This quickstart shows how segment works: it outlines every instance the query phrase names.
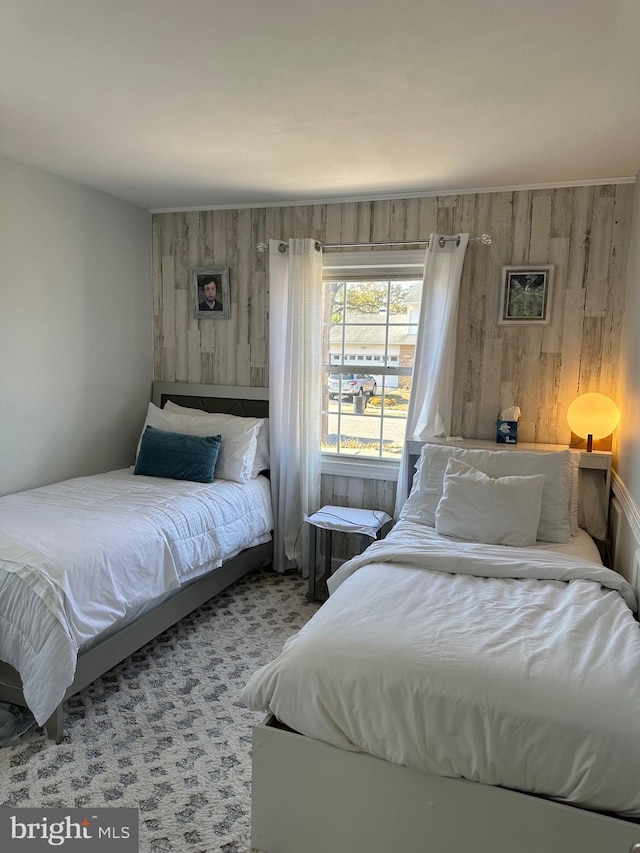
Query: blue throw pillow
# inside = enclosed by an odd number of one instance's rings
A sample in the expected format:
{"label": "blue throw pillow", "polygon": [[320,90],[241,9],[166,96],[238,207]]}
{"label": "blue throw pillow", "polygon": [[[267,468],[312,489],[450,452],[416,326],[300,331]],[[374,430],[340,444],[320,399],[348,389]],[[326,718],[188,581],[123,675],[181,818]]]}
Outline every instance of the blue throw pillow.
{"label": "blue throw pillow", "polygon": [[135,467],[134,474],[210,483],[213,481],[215,468],[222,440],[220,435],[208,437],[200,437],[164,431],[147,425],[144,431]]}

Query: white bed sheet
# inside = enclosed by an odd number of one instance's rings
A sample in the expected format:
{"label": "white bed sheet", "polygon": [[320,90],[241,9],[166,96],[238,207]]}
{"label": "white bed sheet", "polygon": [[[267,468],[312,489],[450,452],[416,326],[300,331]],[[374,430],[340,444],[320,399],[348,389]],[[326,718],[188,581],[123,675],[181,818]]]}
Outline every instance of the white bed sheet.
{"label": "white bed sheet", "polygon": [[268,540],[273,526],[269,480],[260,476],[246,485],[222,480],[204,484],[134,475],[129,468],[100,475],[80,478],[0,498],[0,657],[20,671],[26,700],[40,725],[51,715],[73,678],[78,649],[168,592],[217,567],[243,549]]}
{"label": "white bed sheet", "polygon": [[602,563],[600,553],[592,537],[584,529],[579,529],[576,535],[572,536],[571,541],[567,543],[538,543],[534,546],[535,550],[544,551],[552,551],[558,554],[570,557],[576,560],[583,560],[598,564]]}
{"label": "white bed sheet", "polygon": [[423,526],[401,521],[388,536],[343,566],[331,579],[331,597],[305,627],[285,644],[282,655],[252,676],[241,695],[251,709],[271,712],[285,724],[307,736],[439,775],[459,777],[551,797],[596,810],[640,817],[640,629],[631,612],[636,598],[624,579],[592,561],[556,553],[558,548],[519,549],[454,542]]}

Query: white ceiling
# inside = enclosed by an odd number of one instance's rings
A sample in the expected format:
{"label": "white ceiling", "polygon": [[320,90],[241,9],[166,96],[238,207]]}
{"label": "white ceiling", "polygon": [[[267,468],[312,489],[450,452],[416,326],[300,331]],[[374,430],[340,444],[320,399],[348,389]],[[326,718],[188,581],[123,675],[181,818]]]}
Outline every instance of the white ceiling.
{"label": "white ceiling", "polygon": [[273,204],[531,185],[585,183],[634,177],[640,170],[640,2],[634,0],[326,0],[320,4],[303,0],[0,0],[0,152],[152,209]]}

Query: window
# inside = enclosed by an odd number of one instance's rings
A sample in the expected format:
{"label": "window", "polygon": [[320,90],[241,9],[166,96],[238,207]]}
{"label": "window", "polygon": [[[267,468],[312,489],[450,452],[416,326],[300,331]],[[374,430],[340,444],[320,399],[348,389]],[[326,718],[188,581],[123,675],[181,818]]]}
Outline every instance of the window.
{"label": "window", "polygon": [[[382,462],[400,461],[404,440],[421,299],[424,252],[420,251],[369,252],[324,254],[324,279],[322,340],[324,372],[323,378],[321,446],[324,459],[357,460],[378,466]],[[353,373],[354,368],[368,373]]]}

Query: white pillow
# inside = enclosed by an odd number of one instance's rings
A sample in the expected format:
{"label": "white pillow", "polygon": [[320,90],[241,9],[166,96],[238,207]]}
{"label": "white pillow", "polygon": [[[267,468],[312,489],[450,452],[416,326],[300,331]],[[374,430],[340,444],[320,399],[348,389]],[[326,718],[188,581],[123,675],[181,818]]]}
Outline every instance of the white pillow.
{"label": "white pillow", "polygon": [[197,416],[185,412],[182,407],[168,408],[169,404],[162,410],[150,402],[142,432],[148,426],[167,431],[202,437],[220,435],[222,442],[215,469],[215,478],[245,483],[253,478],[253,469],[257,447],[257,434],[263,423],[262,419],[248,418],[238,418],[233,416],[203,413]]}
{"label": "white pillow", "polygon": [[570,508],[571,450],[544,452],[516,450],[498,451],[438,445],[426,443],[423,447],[410,496],[404,504],[400,517],[435,528],[435,512],[442,494],[444,477],[448,459],[452,457],[471,465],[490,477],[541,475],[545,477],[537,539],[541,541],[564,543],[571,541]]}
{"label": "white pillow", "polygon": [[268,417],[263,419],[247,417],[248,418],[231,415],[218,413],[209,413],[202,410],[180,406],[172,401],[167,401],[164,407],[164,411],[171,411],[198,417],[205,417],[228,418],[231,425],[239,421],[255,423],[260,422],[262,425],[259,429],[257,437],[257,446],[252,475],[254,478],[264,471],[269,470],[270,466],[269,423]]}
{"label": "white pillow", "polygon": [[523,547],[535,545],[542,502],[542,495],[545,479],[543,475],[523,476],[509,476],[493,479],[482,472],[454,458],[449,458],[443,482],[443,493],[435,511],[435,528],[438,533],[478,542]]}
{"label": "white pillow", "polygon": [[259,430],[257,438],[257,448],[253,471],[253,477],[257,477],[259,473],[270,470],[270,454],[269,431],[269,418],[264,418],[263,425]]}

